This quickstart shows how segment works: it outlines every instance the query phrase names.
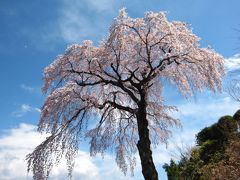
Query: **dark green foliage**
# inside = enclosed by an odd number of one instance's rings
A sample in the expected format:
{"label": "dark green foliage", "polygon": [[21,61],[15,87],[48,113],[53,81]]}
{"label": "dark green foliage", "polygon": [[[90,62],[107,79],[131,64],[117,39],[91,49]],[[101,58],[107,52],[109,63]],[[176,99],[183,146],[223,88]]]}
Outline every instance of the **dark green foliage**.
{"label": "dark green foliage", "polygon": [[169,166],[167,163],[163,167],[167,173],[169,180],[176,180],[174,179],[183,180],[187,180],[210,179],[214,179],[214,177],[210,178],[211,174],[211,168],[216,170],[216,167],[219,162],[228,161],[229,157],[231,159],[227,153],[226,149],[228,149],[232,145],[233,139],[237,142],[236,139],[237,137],[239,141],[239,134],[237,131],[237,122],[240,122],[240,109],[232,116],[224,116],[219,119],[217,123],[203,129],[196,135],[196,140],[197,146],[191,150],[190,157],[183,156],[177,165],[172,159]]}
{"label": "dark green foliage", "polygon": [[171,159],[170,164],[169,166],[166,162],[163,166],[163,167],[167,173],[168,179],[171,180],[179,180],[180,176],[180,168],[176,163],[175,161]]}
{"label": "dark green foliage", "polygon": [[[223,151],[223,147],[221,145],[218,140],[208,140],[206,141],[200,146],[199,151],[199,155],[201,160],[206,164],[210,161],[214,161],[215,158],[216,160],[215,155],[216,153],[221,154],[222,154],[221,152]],[[220,156],[219,158],[221,158]]]}
{"label": "dark green foliage", "polygon": [[240,121],[240,110],[239,110],[234,114],[233,118],[238,121]]}
{"label": "dark green foliage", "polygon": [[205,128],[196,135],[196,141],[198,146],[199,144],[200,148],[199,149],[200,159],[204,161],[205,165],[206,164],[210,162],[216,162],[224,158],[224,151],[230,137],[234,136],[234,134],[237,130],[237,124],[235,119],[231,116],[222,116],[218,121],[218,122],[209,127]]}
{"label": "dark green foliage", "polygon": [[218,127],[217,124],[215,124],[209,127],[204,128],[203,130],[199,132],[196,136],[197,145],[201,146],[202,144],[210,139],[213,140],[220,139],[222,138],[221,134],[222,136],[221,132],[220,132]]}
{"label": "dark green foliage", "polygon": [[217,125],[218,125],[218,127],[222,135],[223,138],[224,136],[224,140],[226,140],[230,138],[230,136],[232,136],[235,132],[236,134],[237,128],[237,123],[236,119],[231,116],[225,116],[221,118],[220,118]]}
{"label": "dark green foliage", "polygon": [[196,135],[196,139],[197,145],[201,146],[203,143],[209,140],[216,140],[223,145],[223,143],[227,141],[228,137],[234,132],[236,132],[237,128],[237,124],[235,119],[231,116],[224,116],[220,118],[218,122],[209,127],[207,127],[202,130]]}
{"label": "dark green foliage", "polygon": [[180,168],[181,166],[180,179],[188,180],[199,179],[200,175],[201,177],[201,172],[199,168],[202,164],[203,163],[200,158],[199,153],[199,152],[198,148],[193,148],[191,152],[191,154],[190,158],[184,157],[183,156],[180,162],[179,163]]}

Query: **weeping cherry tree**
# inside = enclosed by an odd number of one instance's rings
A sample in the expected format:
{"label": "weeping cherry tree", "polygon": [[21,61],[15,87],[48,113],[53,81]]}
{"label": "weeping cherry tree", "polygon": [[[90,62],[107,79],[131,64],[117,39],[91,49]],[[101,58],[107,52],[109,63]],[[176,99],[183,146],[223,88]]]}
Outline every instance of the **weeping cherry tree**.
{"label": "weeping cherry tree", "polygon": [[66,158],[70,178],[72,173],[75,158],[77,154],[80,140],[90,140],[90,155],[94,156],[98,153],[104,154],[109,149],[114,149],[116,153],[116,162],[120,169],[126,174],[128,170],[132,172],[136,162],[134,154],[138,151],[140,157],[143,175],[146,180],[158,180],[158,175],[152,157],[152,147],[161,143],[165,143],[170,135],[169,127],[180,126],[179,120],[170,116],[170,112],[177,109],[173,106],[166,106],[162,97],[163,81],[167,80],[175,86],[183,96],[191,96],[193,89],[201,91],[206,88],[214,92],[221,89],[221,80],[224,73],[223,58],[212,49],[208,48],[200,48],[199,39],[185,23],[177,21],[169,22],[164,13],[147,12],[143,18],[134,19],[128,16],[123,8],[110,26],[108,36],[97,47],[89,39],[80,44],[74,44],[67,48],[65,53],[57,57],[55,61],[44,69],[44,83],[43,92],[48,95],[42,108],[38,131],[50,133],[49,137],[38,146],[27,156],[28,166],[28,171],[32,171],[34,179],[47,179],[53,166],[58,164],[62,157]]}

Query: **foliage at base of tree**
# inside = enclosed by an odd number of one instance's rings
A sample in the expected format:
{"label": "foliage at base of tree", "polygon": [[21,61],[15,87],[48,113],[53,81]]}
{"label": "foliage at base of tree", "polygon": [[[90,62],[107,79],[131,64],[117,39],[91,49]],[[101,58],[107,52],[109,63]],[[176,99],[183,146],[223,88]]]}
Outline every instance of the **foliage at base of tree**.
{"label": "foliage at base of tree", "polygon": [[235,180],[240,177],[240,134],[239,130],[240,114],[240,109],[232,116],[224,116],[219,119],[217,123],[203,129],[196,135],[196,146],[192,148],[188,155],[183,154],[179,162],[177,163],[173,160],[170,161],[170,164],[164,164],[163,168],[164,168],[167,174],[169,180],[217,180],[222,179]]}

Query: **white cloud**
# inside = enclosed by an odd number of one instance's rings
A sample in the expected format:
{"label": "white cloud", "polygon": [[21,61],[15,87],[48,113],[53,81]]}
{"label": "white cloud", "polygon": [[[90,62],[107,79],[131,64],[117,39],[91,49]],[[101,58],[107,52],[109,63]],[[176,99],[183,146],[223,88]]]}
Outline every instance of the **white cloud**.
{"label": "white cloud", "polygon": [[238,70],[240,70],[240,54],[237,54],[229,58],[225,59],[225,65],[226,69],[228,72],[232,72]]}
{"label": "white cloud", "polygon": [[27,153],[31,152],[34,146],[35,146],[40,142],[42,141],[44,137],[43,137],[35,131],[35,126],[30,125],[26,124],[22,124],[17,128],[9,130],[7,134],[1,136],[0,139],[0,179],[4,179],[5,180],[9,179],[13,180],[30,179],[29,176],[30,177],[26,172],[26,166],[24,160]]}
{"label": "white cloud", "polygon": [[[19,127],[3,131],[6,132],[0,136],[0,179],[5,180],[21,180],[32,179],[32,174],[27,174],[27,165],[25,159],[26,155],[32,151],[36,146],[42,142],[47,135],[42,135],[36,131],[36,126],[29,124],[20,124]],[[107,180],[116,179],[123,180],[127,179],[131,180],[138,179],[142,179],[141,174],[139,177],[140,169],[137,165],[136,174],[134,177],[128,176],[124,176],[117,166],[114,159],[115,159],[112,155],[106,154],[103,160],[100,155],[92,159],[88,152],[83,151],[79,150],[78,155],[76,159],[73,174],[73,179],[92,180]],[[64,158],[61,163],[56,167],[54,167],[52,171],[50,176],[50,180],[63,180],[67,179],[67,172],[66,161]]]}
{"label": "white cloud", "polygon": [[25,104],[21,104],[18,110],[15,111],[11,114],[16,117],[21,117],[25,115],[26,113],[31,112],[36,112],[40,113],[41,111],[39,108],[30,106],[31,105]]}

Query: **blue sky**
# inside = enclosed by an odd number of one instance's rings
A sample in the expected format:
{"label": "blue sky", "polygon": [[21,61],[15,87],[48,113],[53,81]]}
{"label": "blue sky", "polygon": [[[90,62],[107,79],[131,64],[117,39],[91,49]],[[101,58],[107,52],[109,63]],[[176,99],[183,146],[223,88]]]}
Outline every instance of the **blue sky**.
{"label": "blue sky", "polygon": [[[201,45],[205,46],[209,45],[225,57],[228,72],[235,70],[239,67],[240,58],[239,54],[240,50],[240,32],[236,30],[240,28],[240,1],[236,0],[174,0],[151,0],[153,1],[121,0],[117,1],[111,0],[53,0],[49,1],[45,0],[40,1],[24,0],[20,1],[16,0],[0,0],[0,80],[1,84],[0,105],[0,180],[3,174],[4,178],[21,179],[30,178],[14,170],[15,174],[9,172],[10,165],[1,166],[7,162],[13,167],[18,167],[17,165],[21,164],[24,152],[32,148],[34,143],[40,142],[41,137],[34,131],[39,118],[39,112],[45,97],[41,94],[42,78],[43,68],[52,62],[57,55],[63,53],[67,46],[72,43],[78,43],[85,39],[91,39],[97,45],[100,40],[106,36],[108,28],[114,17],[116,17],[120,8],[126,7],[128,14],[132,17],[142,17],[145,11],[166,11],[169,19],[184,21],[190,24],[194,33],[201,37]],[[170,156],[169,151],[174,151],[173,144],[180,143],[193,143],[195,133],[205,126],[217,121],[220,116],[227,114],[233,114],[240,105],[235,102],[224,92],[221,94],[213,94],[209,92],[198,93],[192,98],[186,100],[179,95],[174,87],[168,87],[164,94],[167,104],[176,105],[180,108],[180,113],[174,114],[182,120],[183,129],[179,130],[174,130],[173,138],[170,140],[168,152],[163,145],[154,150],[160,176],[166,179],[166,177],[161,169],[162,163],[167,162]],[[110,154],[102,163],[99,158],[91,159],[87,156],[87,147],[84,145],[80,153],[89,165],[89,171],[94,169],[98,172],[103,171],[110,176],[114,174],[121,174],[114,163],[110,159],[115,160]],[[136,176],[132,177],[126,176],[130,179],[141,179],[140,168],[138,165],[136,171]],[[13,146],[14,138],[20,141],[25,138],[25,145]],[[77,177],[83,176],[84,177],[89,174],[87,170],[83,172],[76,172]],[[235,78],[236,75],[227,75],[224,81],[226,85],[229,78]],[[22,148],[22,157],[13,155]],[[94,178],[98,177],[103,179],[105,177],[99,173]],[[61,171],[56,170],[56,178]]]}

